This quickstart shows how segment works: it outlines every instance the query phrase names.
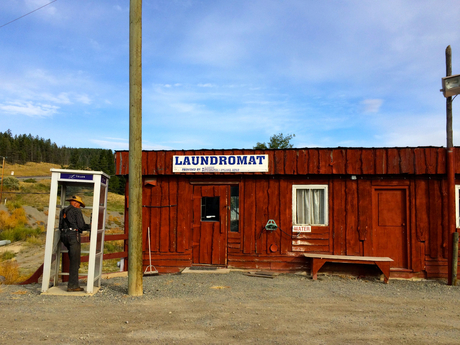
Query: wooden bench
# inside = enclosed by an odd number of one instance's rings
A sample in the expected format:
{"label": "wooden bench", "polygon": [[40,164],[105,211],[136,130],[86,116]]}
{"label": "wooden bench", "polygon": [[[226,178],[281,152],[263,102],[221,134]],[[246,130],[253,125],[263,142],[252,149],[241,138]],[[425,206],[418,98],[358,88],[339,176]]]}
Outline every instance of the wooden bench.
{"label": "wooden bench", "polygon": [[317,273],[326,262],[348,263],[355,264],[370,264],[377,265],[384,275],[384,282],[388,283],[389,278],[390,274],[390,263],[393,262],[393,259],[386,257],[353,256],[334,255],[324,254],[305,253],[304,256],[308,258],[311,258],[312,262],[311,272],[313,281],[317,279]]}

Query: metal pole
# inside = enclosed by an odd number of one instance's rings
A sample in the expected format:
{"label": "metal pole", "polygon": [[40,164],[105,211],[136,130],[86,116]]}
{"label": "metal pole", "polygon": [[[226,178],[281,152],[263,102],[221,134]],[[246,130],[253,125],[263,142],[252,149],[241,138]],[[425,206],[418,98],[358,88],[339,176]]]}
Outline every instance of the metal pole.
{"label": "metal pole", "polygon": [[[458,264],[453,262],[453,245],[452,234],[456,232],[456,220],[455,197],[455,155],[453,141],[452,97],[446,97],[446,121],[447,143],[447,166],[448,206],[448,244],[447,248],[448,252],[448,285],[452,285],[453,281],[452,278],[454,267]],[[452,75],[451,52],[450,44],[446,49],[445,53],[446,59],[446,76]]]}
{"label": "metal pole", "polygon": [[129,220],[129,233],[128,274],[128,294],[132,296],[139,296],[143,294],[142,248],[142,173],[141,169],[142,165],[142,0],[130,0],[129,60],[129,97],[130,99],[129,118],[129,210],[128,214]]}

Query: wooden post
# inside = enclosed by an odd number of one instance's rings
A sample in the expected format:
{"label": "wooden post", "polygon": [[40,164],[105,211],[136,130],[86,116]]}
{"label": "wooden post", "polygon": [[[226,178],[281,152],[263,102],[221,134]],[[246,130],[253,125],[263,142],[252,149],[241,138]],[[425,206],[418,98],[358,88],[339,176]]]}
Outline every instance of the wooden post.
{"label": "wooden post", "polygon": [[129,204],[129,226],[128,279],[128,294],[132,296],[139,296],[143,294],[142,245],[142,0],[130,0],[130,13],[129,18],[130,22],[129,33],[129,112]]}
{"label": "wooden post", "polygon": [[453,267],[452,272],[452,285],[456,286],[457,284],[457,271],[458,255],[458,251],[459,233],[455,232],[451,235],[453,235],[453,244],[452,249],[453,247],[452,264]]}
{"label": "wooden post", "polygon": [[[446,115],[447,121],[446,121],[447,143],[447,148],[449,148],[453,147],[453,142],[452,109],[452,97],[447,97],[446,100]],[[452,74],[451,51],[451,49],[450,44],[446,49],[445,53],[446,59],[446,76],[451,76]]]}
{"label": "wooden post", "polygon": [[[448,279],[448,285],[452,285],[453,281],[452,278],[454,266],[453,259],[453,240],[452,242],[453,235],[456,231],[455,185],[455,157],[453,141],[452,97],[446,97],[446,121],[447,143],[447,167],[448,203]],[[446,49],[445,53],[446,59],[446,76],[452,75],[451,52],[450,44]]]}

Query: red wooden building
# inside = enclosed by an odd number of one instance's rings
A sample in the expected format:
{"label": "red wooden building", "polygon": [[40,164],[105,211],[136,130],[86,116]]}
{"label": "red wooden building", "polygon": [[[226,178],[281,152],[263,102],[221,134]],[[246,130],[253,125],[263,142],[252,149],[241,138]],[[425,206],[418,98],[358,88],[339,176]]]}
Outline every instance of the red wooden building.
{"label": "red wooden building", "polygon": [[[143,249],[144,265],[148,266],[148,254],[147,232],[150,227],[152,263],[159,272],[175,272],[194,265],[209,265],[238,268],[255,268],[284,271],[310,269],[310,263],[303,253],[322,253],[341,255],[391,257],[391,277],[446,277],[448,252],[446,149],[441,147],[419,147],[413,148],[317,148],[274,150],[205,150],[183,151],[142,151],[143,195]],[[128,151],[117,151],[116,156],[117,175],[128,175]],[[456,150],[456,174],[460,173],[460,150]],[[270,221],[278,226],[276,230],[266,230],[266,224]],[[456,188],[456,208],[458,211],[458,189]],[[125,227],[129,223],[125,212]]]}

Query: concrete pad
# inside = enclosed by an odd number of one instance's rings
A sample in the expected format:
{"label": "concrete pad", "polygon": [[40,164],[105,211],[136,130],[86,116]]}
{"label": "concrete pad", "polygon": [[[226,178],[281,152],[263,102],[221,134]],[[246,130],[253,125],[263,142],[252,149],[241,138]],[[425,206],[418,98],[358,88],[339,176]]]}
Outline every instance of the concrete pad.
{"label": "concrete pad", "polygon": [[231,270],[227,268],[217,268],[214,270],[204,270],[206,269],[200,270],[195,269],[191,270],[191,269],[187,267],[180,273],[183,274],[228,274]]}
{"label": "concrete pad", "polygon": [[94,287],[93,289],[93,293],[86,293],[86,287],[83,287],[85,291],[77,292],[67,292],[67,286],[65,285],[58,285],[60,286],[56,286],[49,288],[46,292],[42,292],[41,295],[55,295],[62,296],[85,297],[92,296],[98,292],[100,288],[98,287]]}

